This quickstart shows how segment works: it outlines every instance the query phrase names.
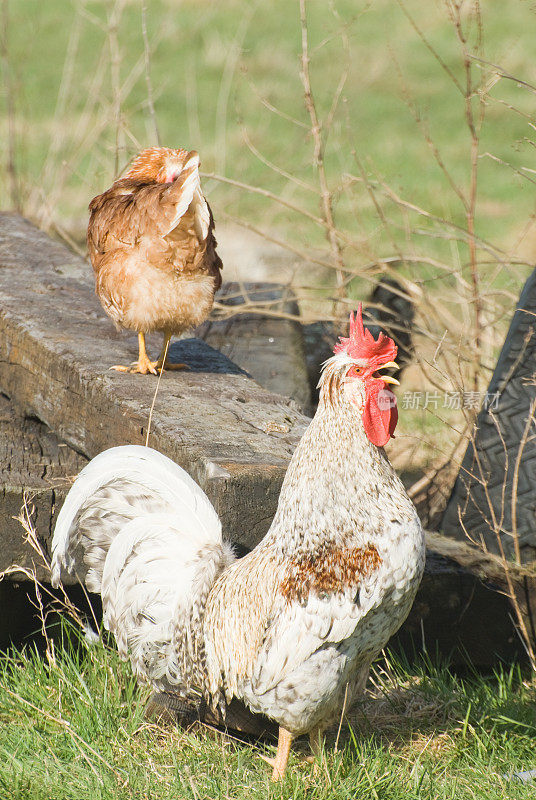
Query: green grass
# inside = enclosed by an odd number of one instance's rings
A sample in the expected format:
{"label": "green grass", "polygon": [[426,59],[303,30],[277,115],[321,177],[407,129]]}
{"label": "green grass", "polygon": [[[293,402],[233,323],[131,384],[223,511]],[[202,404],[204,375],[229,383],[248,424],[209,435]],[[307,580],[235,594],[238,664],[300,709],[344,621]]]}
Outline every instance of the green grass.
{"label": "green grass", "polygon": [[527,681],[517,666],[488,678],[474,676],[464,679],[452,675],[447,668],[425,663],[412,668],[391,662],[374,673],[374,685],[361,706],[342,727],[338,753],[334,751],[334,734],[330,737],[316,769],[302,760],[306,747],[294,751],[287,776],[281,786],[270,786],[267,767],[257,756],[259,746],[222,740],[207,732],[189,732],[146,724],[142,712],[150,690],[137,686],[128,666],[119,660],[115,651],[100,644],[89,646],[64,627],[64,645],[56,646],[54,659],[48,661],[31,649],[3,657],[0,669],[0,796],[17,800],[109,800],[176,798],[300,798],[360,800],[412,800],[533,798],[535,787],[504,781],[503,775],[536,767],[534,744],[536,733],[536,685]]}

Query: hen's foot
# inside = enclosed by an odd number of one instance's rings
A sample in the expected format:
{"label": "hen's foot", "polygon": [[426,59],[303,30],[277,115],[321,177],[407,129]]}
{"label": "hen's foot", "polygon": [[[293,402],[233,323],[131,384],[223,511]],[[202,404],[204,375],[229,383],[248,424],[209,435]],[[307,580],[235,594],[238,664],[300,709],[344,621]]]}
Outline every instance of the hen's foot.
{"label": "hen's foot", "polygon": [[[147,360],[141,362],[137,361],[128,366],[122,365],[115,365],[109,368],[111,369],[125,373],[138,374],[150,374],[158,375],[162,368],[162,364],[157,361],[151,361],[147,359]],[[190,368],[187,364],[179,363],[173,363],[165,362],[164,371],[183,370],[189,370]]]}
{"label": "hen's foot", "polygon": [[157,361],[150,361],[146,356],[145,358],[141,358],[127,366],[121,365],[115,365],[109,368],[111,369],[125,373],[138,374],[142,374],[144,375],[150,373],[157,375]]}
{"label": "hen's foot", "polygon": [[129,366],[115,365],[109,368],[121,372],[135,374],[152,374],[157,375],[163,370],[174,370],[189,369],[188,365],[181,363],[170,363],[167,359],[167,353],[170,339],[170,335],[166,335],[163,347],[159,357],[156,361],[151,361],[147,355],[145,343],[145,336],[142,332],[138,334],[139,350],[139,358]]}

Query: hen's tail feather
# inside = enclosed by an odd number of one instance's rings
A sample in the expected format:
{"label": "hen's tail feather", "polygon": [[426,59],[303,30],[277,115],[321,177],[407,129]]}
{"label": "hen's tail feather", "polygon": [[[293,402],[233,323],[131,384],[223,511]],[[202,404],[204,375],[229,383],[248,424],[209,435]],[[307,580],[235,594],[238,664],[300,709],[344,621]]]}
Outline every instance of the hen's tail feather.
{"label": "hen's tail feather", "polygon": [[169,234],[179,223],[182,217],[193,203],[195,231],[200,242],[205,240],[208,232],[210,215],[206,201],[202,193],[199,174],[199,157],[197,153],[193,153],[191,157],[185,165],[180,176],[170,185],[163,200],[173,205],[173,216],[168,225],[164,235]]}
{"label": "hen's tail feather", "polygon": [[115,635],[120,653],[125,657],[129,654],[136,673],[159,687],[203,688],[205,670],[202,625],[206,598],[216,578],[234,559],[232,549],[222,541],[220,521],[206,495],[187,473],[160,453],[146,447],[129,446],[110,449],[96,457],[82,471],[70,491],[59,515],[53,539],[52,579],[55,586],[59,583],[62,568],[79,573],[88,566],[85,582],[89,589],[102,594],[105,626]]}

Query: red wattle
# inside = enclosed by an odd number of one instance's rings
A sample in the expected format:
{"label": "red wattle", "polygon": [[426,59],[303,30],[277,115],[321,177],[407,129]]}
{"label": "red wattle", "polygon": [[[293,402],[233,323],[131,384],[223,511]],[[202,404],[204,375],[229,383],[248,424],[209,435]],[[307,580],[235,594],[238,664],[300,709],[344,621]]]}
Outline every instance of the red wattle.
{"label": "red wattle", "polygon": [[398,418],[398,414],[395,395],[388,389],[383,381],[375,380],[366,387],[366,398],[362,418],[366,435],[373,444],[379,447],[383,447],[394,433]]}

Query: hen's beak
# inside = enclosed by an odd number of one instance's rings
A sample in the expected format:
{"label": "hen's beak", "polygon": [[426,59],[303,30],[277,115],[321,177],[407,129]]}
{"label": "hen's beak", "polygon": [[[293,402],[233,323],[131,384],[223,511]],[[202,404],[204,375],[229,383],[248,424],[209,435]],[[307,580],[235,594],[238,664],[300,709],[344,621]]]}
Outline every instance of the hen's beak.
{"label": "hen's beak", "polygon": [[[391,376],[381,374],[381,378],[386,384],[400,385],[400,382],[395,378]],[[393,361],[381,365],[381,370],[388,368],[398,370],[401,368]]]}

